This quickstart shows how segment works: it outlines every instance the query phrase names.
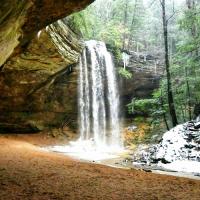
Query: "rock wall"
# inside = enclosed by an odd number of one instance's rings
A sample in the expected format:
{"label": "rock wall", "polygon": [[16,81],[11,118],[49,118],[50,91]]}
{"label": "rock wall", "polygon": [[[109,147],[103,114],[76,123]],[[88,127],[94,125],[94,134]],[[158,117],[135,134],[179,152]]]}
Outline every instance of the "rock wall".
{"label": "rock wall", "polygon": [[50,26],[49,29],[53,28],[59,38],[66,43],[66,56],[61,56],[57,45],[55,48],[55,38],[44,29],[48,25],[56,21],[73,13],[82,10],[95,0],[1,0],[0,7],[0,101],[0,132],[35,132],[53,127],[60,127],[65,122],[74,127],[77,115],[76,106],[77,73],[75,65],[82,50],[83,46],[79,37],[68,27],[63,35],[63,30],[58,23]]}
{"label": "rock wall", "polygon": [[57,20],[69,15],[74,12],[79,11],[94,1],[95,0],[1,0],[0,7],[0,53],[1,51],[0,58],[0,67],[2,67],[6,60],[13,54],[23,50],[23,48],[27,46],[30,41],[35,37],[38,31]]}
{"label": "rock wall", "polygon": [[77,104],[76,100],[77,90],[77,73],[75,65],[82,50],[83,45],[78,35],[75,34],[69,27],[65,26],[65,31],[63,34],[58,22],[51,26],[60,38],[62,38],[66,45],[66,52],[67,58],[62,57],[55,46],[49,33],[45,30],[43,30],[33,39],[22,53],[14,55],[5,63],[0,75],[0,89],[1,93],[0,100],[0,132],[35,132],[53,127],[60,127],[65,122],[69,122],[72,127],[76,125],[77,111]]}
{"label": "rock wall", "polygon": [[[139,99],[150,98],[154,90],[159,87],[159,83],[161,78],[164,74],[164,69],[163,64],[160,60],[159,57],[144,53],[129,52],[129,63],[126,69],[132,74],[132,78],[127,80],[121,77],[119,83],[120,92],[121,100],[123,108],[126,108],[126,105],[131,102],[132,99],[135,98]],[[119,66],[123,67],[123,63],[122,60],[119,64]],[[123,111],[127,114],[127,110]]]}

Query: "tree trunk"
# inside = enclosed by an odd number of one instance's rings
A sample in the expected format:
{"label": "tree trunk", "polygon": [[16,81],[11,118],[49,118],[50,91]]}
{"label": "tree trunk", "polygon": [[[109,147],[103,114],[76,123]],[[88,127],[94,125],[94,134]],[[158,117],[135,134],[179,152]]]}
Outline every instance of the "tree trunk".
{"label": "tree trunk", "polygon": [[[165,124],[168,131],[170,130],[167,120],[167,118],[165,112],[163,112],[163,120]],[[161,99],[161,104],[163,111],[165,110],[164,107],[163,94],[161,89],[161,96],[160,101]]]}
{"label": "tree trunk", "polygon": [[165,0],[162,0],[161,4],[162,8],[163,27],[164,40],[165,54],[165,64],[167,76],[167,84],[168,102],[169,110],[173,126],[173,127],[177,125],[178,123],[178,122],[175,109],[174,100],[172,90],[171,76],[170,71],[169,55],[168,44],[168,23],[166,17],[166,11],[165,4]]}
{"label": "tree trunk", "polygon": [[[188,8],[188,10],[192,11],[195,14],[193,15],[197,15],[197,7],[199,3],[198,1],[192,0],[186,0],[186,4]],[[192,21],[192,26],[190,31],[191,37],[194,39],[192,40],[197,40],[198,36],[197,29],[197,25],[195,20]],[[195,65],[192,69],[191,67],[189,71],[190,72],[186,71],[188,78],[190,74],[191,75],[194,76],[195,80],[196,83],[197,81],[197,66]],[[194,58],[194,60],[198,62],[199,55],[199,51],[198,47],[195,51],[190,53],[191,54],[190,56]],[[192,92],[189,91],[188,93],[190,102],[188,102],[189,110],[189,115],[191,121],[192,116],[191,112],[192,106],[191,102]],[[189,82],[187,79],[186,85],[187,83],[187,87],[189,87]],[[196,102],[198,102],[197,100]]]}
{"label": "tree trunk", "polygon": [[[128,1],[130,0],[126,0],[125,4],[124,17],[124,28],[125,30],[127,26],[128,14]],[[123,39],[123,48],[125,51],[126,45],[126,32],[124,32]]]}
{"label": "tree trunk", "polygon": [[132,38],[132,34],[134,27],[134,26],[136,15],[137,0],[135,0],[135,5],[134,9],[131,23],[130,32],[128,40],[128,45],[127,49],[130,50],[130,46]]}
{"label": "tree trunk", "polygon": [[181,103],[180,107],[182,115],[183,121],[186,122],[186,120],[183,106],[182,105]]}
{"label": "tree trunk", "polygon": [[186,67],[185,66],[185,71],[186,85],[188,98],[187,101],[188,106],[188,110],[189,120],[193,119],[192,118],[192,114],[191,107],[192,107],[191,102],[191,96],[189,83],[188,78],[188,72]]}

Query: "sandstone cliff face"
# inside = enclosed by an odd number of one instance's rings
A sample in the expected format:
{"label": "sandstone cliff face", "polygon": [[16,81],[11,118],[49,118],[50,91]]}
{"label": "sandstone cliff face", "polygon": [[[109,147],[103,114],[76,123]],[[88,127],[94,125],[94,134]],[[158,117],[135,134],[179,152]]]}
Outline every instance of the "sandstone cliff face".
{"label": "sandstone cliff face", "polygon": [[[161,78],[164,74],[164,69],[163,64],[158,57],[143,53],[138,54],[138,53],[133,52],[131,53],[130,54],[130,58],[128,66],[125,68],[132,74],[132,78],[127,80],[123,78],[120,78],[120,94],[123,107],[124,108],[126,108],[126,105],[131,102],[132,98],[142,99],[147,98],[151,98],[153,91],[159,87],[159,83]],[[123,66],[123,63],[120,63],[121,67]]]}
{"label": "sandstone cliff face", "polygon": [[[77,90],[77,79],[76,64],[83,47],[81,40],[69,27],[65,25],[64,30],[59,26],[59,22],[56,23],[47,29],[50,31],[43,30],[34,38],[22,53],[13,56],[5,63],[0,75],[0,89],[1,93],[0,100],[0,132],[35,132],[49,128],[62,126],[62,123],[70,120],[71,126],[74,126],[77,118],[77,104],[76,100]],[[60,37],[65,44],[65,50],[66,58],[62,57],[55,45],[49,33],[52,28],[55,33],[55,37]]]}
{"label": "sandstone cliff face", "polygon": [[[0,132],[35,132],[49,128],[62,126],[62,123],[67,122],[72,126],[76,126],[77,113],[76,97],[77,93],[77,79],[76,64],[83,47],[82,43],[78,35],[73,32],[69,27],[65,27],[65,31],[63,34],[63,27],[59,24],[61,21],[54,24],[45,29],[46,26],[59,19],[69,15],[84,8],[95,0],[1,0],[0,7],[0,102]],[[60,40],[65,42],[65,55],[61,55],[55,38],[59,38]],[[58,34],[52,35],[52,30]]]}
{"label": "sandstone cliff face", "polygon": [[1,0],[0,7],[0,63],[0,67],[3,67],[3,65],[13,52],[16,47],[18,52],[22,46],[23,47],[26,46],[35,36],[39,30],[52,23],[59,19],[69,15],[74,12],[78,11],[84,8],[95,0]]}

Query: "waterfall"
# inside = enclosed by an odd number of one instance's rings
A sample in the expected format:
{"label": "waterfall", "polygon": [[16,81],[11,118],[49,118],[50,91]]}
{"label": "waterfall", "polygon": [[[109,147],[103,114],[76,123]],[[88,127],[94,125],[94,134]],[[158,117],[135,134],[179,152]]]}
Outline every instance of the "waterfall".
{"label": "waterfall", "polygon": [[120,135],[119,105],[119,96],[118,92],[115,68],[112,59],[111,54],[108,52],[104,43],[91,40],[87,42],[79,63],[79,104],[79,108],[80,140],[88,140],[92,139],[96,147],[100,147],[108,145],[121,147],[122,141]]}
{"label": "waterfall", "polygon": [[123,52],[122,54],[122,58],[124,66],[124,69],[126,69],[126,67],[127,67],[129,63],[130,57],[127,53]]}
{"label": "waterfall", "polygon": [[79,122],[80,138],[75,141],[71,141],[68,145],[60,146],[54,146],[47,149],[49,150],[59,152],[78,158],[86,160],[98,161],[108,159],[119,157],[119,154],[124,151],[123,144],[120,134],[119,105],[119,97],[115,69],[111,54],[107,51],[106,46],[103,42],[92,41],[85,42],[87,43],[78,64],[79,72],[78,102],[79,112]]}

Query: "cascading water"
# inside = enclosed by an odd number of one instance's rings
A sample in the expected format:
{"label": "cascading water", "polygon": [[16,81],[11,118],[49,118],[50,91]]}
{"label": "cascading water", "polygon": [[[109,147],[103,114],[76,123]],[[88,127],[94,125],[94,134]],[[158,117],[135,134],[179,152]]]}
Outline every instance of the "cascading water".
{"label": "cascading water", "polygon": [[65,153],[72,156],[87,160],[99,160],[117,157],[123,150],[123,142],[121,138],[120,131],[119,108],[119,96],[118,92],[115,68],[113,63],[111,54],[107,51],[105,43],[92,40],[85,43],[86,46],[79,61],[79,86],[78,91],[79,95],[78,99],[79,107],[79,124],[80,136],[79,140],[72,142],[66,146],[54,146],[52,150],[55,151]]}
{"label": "cascading water", "polygon": [[127,53],[123,52],[122,54],[122,58],[124,66],[124,68],[125,70],[128,65],[130,60],[130,57]]}
{"label": "cascading water", "polygon": [[112,147],[118,147],[122,146],[122,143],[120,135],[120,131],[119,108],[119,96],[117,88],[115,70],[111,55],[107,50],[105,44],[102,42],[92,41],[94,40],[86,42],[86,48],[84,51],[80,60],[79,69],[80,67],[79,84],[79,96],[80,136],[80,140],[87,140],[92,139],[96,148],[108,145]]}

